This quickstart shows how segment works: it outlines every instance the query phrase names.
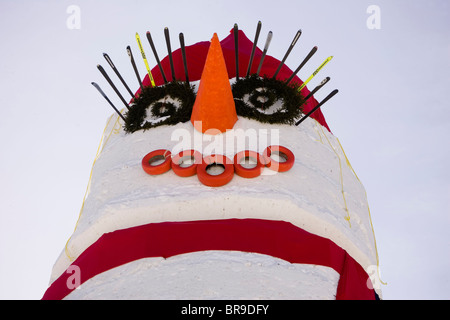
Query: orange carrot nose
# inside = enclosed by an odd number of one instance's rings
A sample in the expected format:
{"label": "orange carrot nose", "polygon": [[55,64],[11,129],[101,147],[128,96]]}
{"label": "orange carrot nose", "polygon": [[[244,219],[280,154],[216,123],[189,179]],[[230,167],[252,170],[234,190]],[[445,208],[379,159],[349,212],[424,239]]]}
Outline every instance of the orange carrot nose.
{"label": "orange carrot nose", "polygon": [[214,33],[210,46],[201,78],[191,117],[191,121],[196,129],[204,134],[207,129],[216,129],[223,133],[228,129],[232,129],[237,119],[235,105],[229,80],[224,57],[218,37],[216,33]]}

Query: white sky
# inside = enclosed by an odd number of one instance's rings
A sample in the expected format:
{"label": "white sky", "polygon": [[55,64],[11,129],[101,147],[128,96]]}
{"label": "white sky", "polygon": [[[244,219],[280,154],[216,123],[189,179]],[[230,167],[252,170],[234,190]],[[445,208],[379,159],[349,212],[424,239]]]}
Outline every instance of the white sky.
{"label": "white sky", "polygon": [[[448,100],[450,65],[450,3],[446,0],[422,0],[266,1],[169,1],[85,1],[25,1],[1,0],[0,5],[0,204],[0,299],[40,299],[47,287],[52,267],[74,228],[82,202],[92,164],[106,119],[113,111],[89,83],[96,80],[118,107],[120,102],[96,68],[99,63],[109,69],[101,53],[108,53],[134,91],[138,86],[125,49],[130,44],[136,54],[135,31],[144,37],[147,30],[151,31],[161,59],[166,53],[163,28],[170,28],[173,50],[178,49],[178,34],[183,31],[187,45],[210,39],[215,31],[222,40],[236,23],[252,40],[258,20],[262,21],[261,46],[269,29],[275,33],[268,53],[281,60],[297,29],[304,33],[285,63],[293,70],[315,44],[320,49],[298,76],[305,80],[329,54],[335,57],[310,84],[311,89],[327,75],[332,81],[316,95],[319,101],[337,87],[341,92],[324,106],[323,112],[333,133],[339,138],[353,167],[367,190],[380,258],[382,280],[389,284],[382,287],[384,299],[450,299],[450,235],[450,175],[449,168],[450,104]],[[369,30],[365,21],[371,16],[365,10],[373,4],[381,8],[381,29]],[[68,5],[77,5],[80,9],[80,29],[67,29]],[[156,64],[147,43],[146,52],[152,67]],[[141,75],[145,74],[145,66],[138,60]]]}

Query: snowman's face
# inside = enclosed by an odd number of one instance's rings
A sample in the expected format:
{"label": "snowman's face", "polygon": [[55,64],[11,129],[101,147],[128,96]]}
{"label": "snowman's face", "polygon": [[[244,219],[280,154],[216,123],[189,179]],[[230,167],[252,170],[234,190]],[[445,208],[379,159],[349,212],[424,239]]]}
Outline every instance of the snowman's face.
{"label": "snowman's face", "polygon": [[[165,76],[161,64],[156,71],[160,71],[165,83],[156,87],[152,76],[151,81],[147,81],[147,86],[138,91],[126,115],[124,130],[130,134],[140,131],[147,132],[150,138],[164,126],[172,126],[171,140],[157,150],[152,150],[143,157],[142,166],[145,172],[155,175],[168,171],[171,167],[176,170],[187,167],[182,174],[186,176],[188,171],[195,175],[195,166],[207,162],[206,169],[213,167],[224,167],[228,164],[234,165],[234,170],[247,176],[265,172],[264,168],[268,167],[277,172],[289,170],[294,162],[294,155],[288,146],[280,146],[280,128],[294,125],[302,114],[305,96],[301,94],[300,81],[283,63],[268,56],[266,61],[258,48],[254,65],[249,65],[246,77],[229,77],[231,65],[242,67],[242,62],[254,61],[249,56],[252,47],[252,58],[255,48],[242,32],[237,39],[228,37],[220,43],[216,33],[208,46],[204,66],[200,67],[201,55],[205,56],[205,44],[195,45],[199,49],[187,48],[182,58],[184,63],[185,81],[175,81],[175,74],[180,75],[180,63],[177,71],[170,56],[170,70],[173,74]],[[196,69],[201,69],[201,81],[194,83],[187,81],[187,62],[192,62]],[[256,66],[259,57],[259,65],[257,71],[252,71]],[[197,75],[194,79],[200,78],[198,70],[193,70]],[[233,53],[237,52],[242,56],[238,59]],[[190,122],[193,127],[181,125]],[[238,42],[240,50],[235,51]],[[166,83],[170,77],[174,81]],[[159,142],[169,137],[161,137]],[[241,160],[247,167],[241,165]],[[181,56],[178,49],[179,61]]]}
{"label": "snowman's face", "polygon": [[[181,140],[172,149],[164,148],[151,151],[142,159],[142,167],[149,175],[158,175],[166,172],[172,168],[177,175],[184,177],[197,174],[200,182],[211,187],[222,186],[230,182],[235,173],[246,178],[254,178],[263,173],[265,166],[276,172],[289,170],[294,164],[294,155],[288,148],[279,145],[279,130],[275,127],[283,124],[293,125],[301,113],[301,107],[304,101],[295,83],[291,85],[281,80],[254,75],[243,78],[233,79],[230,83],[220,43],[215,33],[210,46],[198,88],[186,82],[172,82],[158,87],[149,85],[135,98],[126,116],[125,130],[130,133],[142,130],[150,130],[166,125],[175,126],[170,138]],[[263,127],[241,121],[235,129],[238,116],[261,123]],[[182,128],[177,124],[191,120],[194,130]],[[215,175],[213,171],[218,168],[223,170]],[[270,135],[264,125],[271,126]],[[212,142],[206,146],[202,145],[205,140]]]}
{"label": "snowman's face", "polygon": [[[162,126],[168,126],[173,129],[165,146],[150,152],[143,157],[142,164],[143,168],[148,174],[157,175],[173,169],[175,173],[183,177],[200,174],[199,180],[208,186],[221,186],[231,181],[234,172],[242,177],[255,178],[261,174],[266,175],[287,171],[293,166],[295,157],[289,147],[280,145],[280,127],[292,126],[301,114],[302,97],[295,86],[290,86],[279,80],[254,76],[237,80],[233,79],[230,84],[238,117],[238,121],[224,132],[214,127],[202,128],[203,124],[201,120],[192,121],[193,127],[188,126],[197,92],[197,84],[174,82],[158,87],[147,87],[135,101],[127,115],[125,130],[130,133],[142,130],[150,137]],[[218,180],[222,182],[208,182],[213,179]],[[206,179],[206,183],[201,179],[202,174]],[[271,170],[264,170],[267,166]]]}

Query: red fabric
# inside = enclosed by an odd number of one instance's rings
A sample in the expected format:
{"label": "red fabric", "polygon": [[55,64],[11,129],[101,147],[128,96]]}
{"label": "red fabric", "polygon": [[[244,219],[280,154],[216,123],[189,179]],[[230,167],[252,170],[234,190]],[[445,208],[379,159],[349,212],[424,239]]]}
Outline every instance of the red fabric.
{"label": "red fabric", "polygon": [[[83,252],[72,264],[80,268],[81,284],[96,275],[123,264],[143,258],[150,257],[169,257],[186,253],[211,250],[227,250],[260,253],[283,259],[292,263],[312,264],[330,267],[337,271],[341,275],[338,285],[336,299],[375,299],[375,292],[367,287],[368,276],[362,267],[341,248],[328,239],[309,233],[287,222],[255,219],[230,219],[228,220],[219,220],[153,223],[116,231],[105,234],[97,241]],[[62,299],[72,291],[66,284],[72,274],[65,272],[54,281],[43,296],[44,300]]]}
{"label": "red fabric", "polygon": [[[194,81],[200,80],[210,43],[209,41],[203,41],[190,46],[186,46],[186,56],[189,80]],[[239,73],[240,77],[245,77],[249,62],[253,43],[246,36],[243,31],[239,30]],[[227,67],[228,75],[230,79],[236,77],[235,49],[234,48],[234,33],[231,31],[229,36],[221,41],[222,49]],[[182,56],[181,49],[177,49],[172,53],[174,66],[175,78],[178,80],[185,80],[185,74]],[[260,73],[261,76],[266,75],[270,77],[275,73],[280,63],[280,61],[266,54]],[[167,56],[160,61],[167,80],[171,82],[172,78],[169,56]],[[251,73],[256,73],[258,67],[262,56],[262,50],[256,48],[251,70]],[[155,66],[151,71],[152,75],[157,86],[164,84],[162,75],[158,66]],[[292,75],[293,71],[284,64],[277,76],[277,79],[283,80],[288,78]],[[320,109],[319,108],[311,117],[317,120],[321,125],[330,130]],[[319,103],[313,96],[303,107],[305,114],[312,110]],[[296,75],[291,81],[300,85],[304,82]],[[146,86],[151,85],[147,74],[142,82]],[[305,96],[311,93],[306,86],[301,93]],[[138,93],[142,90],[139,88]]]}

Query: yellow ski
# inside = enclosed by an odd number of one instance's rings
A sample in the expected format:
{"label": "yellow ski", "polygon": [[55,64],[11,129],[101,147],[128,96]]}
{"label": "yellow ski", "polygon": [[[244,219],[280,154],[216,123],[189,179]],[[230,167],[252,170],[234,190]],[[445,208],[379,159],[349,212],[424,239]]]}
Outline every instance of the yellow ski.
{"label": "yellow ski", "polygon": [[142,46],[140,38],[138,33],[136,31],[136,38],[141,54],[148,72],[149,78],[153,87],[155,87],[155,83],[150,70],[145,54]]}
{"label": "yellow ski", "polygon": [[314,72],[300,87],[298,90],[300,92],[309,82],[328,62],[334,57],[332,56],[331,56],[327,58]]}

